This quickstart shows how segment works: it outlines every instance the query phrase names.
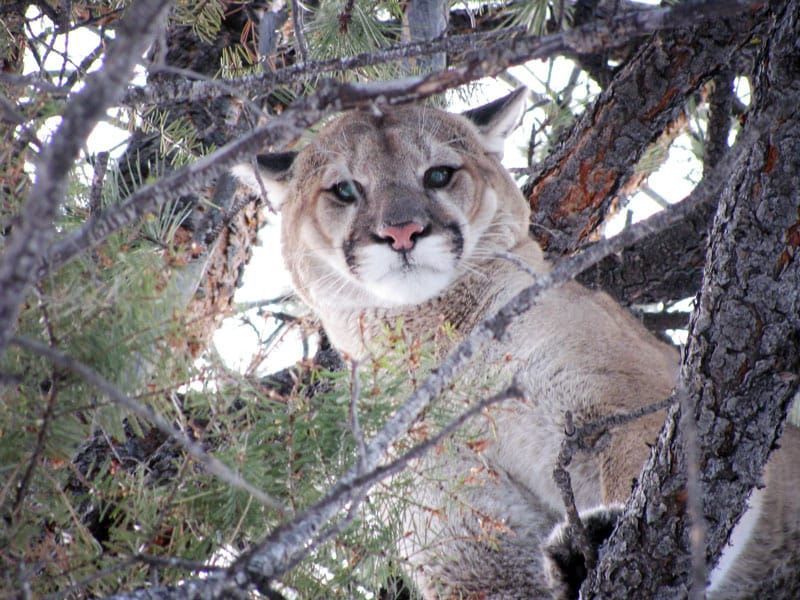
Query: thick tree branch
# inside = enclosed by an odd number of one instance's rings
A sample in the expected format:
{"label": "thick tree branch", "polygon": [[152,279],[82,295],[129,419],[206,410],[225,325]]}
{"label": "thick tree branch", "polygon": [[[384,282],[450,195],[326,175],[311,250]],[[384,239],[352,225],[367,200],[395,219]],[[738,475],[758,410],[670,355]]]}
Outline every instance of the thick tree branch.
{"label": "thick tree branch", "polygon": [[683,220],[619,254],[609,256],[580,275],[578,280],[589,287],[602,289],[624,304],[637,303],[646,303],[675,300],[691,296],[699,290],[702,279],[702,272],[707,245],[707,235],[711,219],[715,211],[716,197],[709,197],[707,202],[700,206]]}
{"label": "thick tree branch", "polygon": [[[797,68],[800,52],[795,42],[800,37],[800,2],[773,2],[772,30],[765,39],[754,112],[743,133],[757,139],[745,144],[734,169],[725,169],[729,177],[714,222],[703,287],[691,325],[682,375],[696,418],[704,501],[703,511],[709,525],[706,561],[713,563],[744,508],[746,497],[761,480],[763,465],[778,442],[789,405],[798,388],[800,365],[798,294],[800,287],[800,266],[794,253],[800,243],[795,180],[800,167],[800,122],[795,116],[800,97]],[[681,411],[671,410],[664,431],[598,567],[583,587],[583,598],[629,597],[632,590],[643,597],[680,597],[686,593],[690,568],[688,526],[682,494],[686,483],[686,459],[683,434],[677,426]],[[763,592],[771,597],[778,591],[773,581],[763,581]],[[800,589],[780,589],[780,597],[796,597]]]}
{"label": "thick tree branch", "polygon": [[163,16],[169,4],[160,0],[141,0],[130,7],[128,14],[119,28],[115,42],[107,54],[103,68],[88,78],[85,85],[67,105],[60,125],[52,140],[41,153],[37,164],[36,179],[23,210],[19,224],[13,228],[10,238],[4,248],[0,270],[0,356],[4,352],[15,326],[20,307],[36,277],[37,266],[54,234],[53,221],[66,191],[67,175],[92,129],[108,108],[119,100],[136,64],[163,23]]}
{"label": "thick tree branch", "polygon": [[[448,3],[444,0],[411,0],[406,13],[411,41],[433,40],[440,37],[444,32],[447,25]],[[417,59],[418,71],[427,72],[443,70],[446,66],[446,55],[442,52],[424,55]]]}
{"label": "thick tree branch", "polygon": [[[632,176],[635,164],[647,148],[676,117],[688,97],[730,60],[739,47],[747,40],[764,15],[752,8],[730,19],[718,18],[690,28],[694,23],[686,22],[687,28],[657,35],[627,63],[593,105],[575,124],[556,149],[540,166],[526,187],[533,211],[533,233],[551,253],[559,254],[573,250],[588,238],[603,219],[610,203]],[[705,4],[687,3],[679,5],[689,14],[698,9],[697,16],[705,14]],[[636,19],[648,19],[654,12],[634,13]]]}

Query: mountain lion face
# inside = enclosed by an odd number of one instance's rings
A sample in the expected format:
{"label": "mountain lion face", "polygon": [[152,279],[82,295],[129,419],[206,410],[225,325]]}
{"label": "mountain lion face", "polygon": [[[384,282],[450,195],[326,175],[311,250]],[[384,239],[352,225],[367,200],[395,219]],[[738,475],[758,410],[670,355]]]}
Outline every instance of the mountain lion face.
{"label": "mountain lion face", "polygon": [[474,268],[476,262],[508,247],[525,232],[529,209],[514,183],[499,162],[499,141],[516,122],[519,111],[499,122],[474,124],[467,118],[420,105],[389,109],[379,114],[362,111],[349,112],[335,120],[295,157],[269,155],[258,158],[271,200],[282,203],[284,259],[295,277],[295,286],[313,307],[333,300],[347,307],[390,307],[421,303],[439,294],[458,277]]}

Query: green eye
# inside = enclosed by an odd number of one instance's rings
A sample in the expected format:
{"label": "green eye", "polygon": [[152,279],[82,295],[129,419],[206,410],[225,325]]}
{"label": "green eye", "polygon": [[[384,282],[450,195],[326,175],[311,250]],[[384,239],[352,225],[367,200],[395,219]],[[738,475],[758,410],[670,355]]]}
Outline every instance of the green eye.
{"label": "green eye", "polygon": [[425,187],[434,189],[439,188],[443,188],[449,184],[456,169],[452,167],[444,166],[438,166],[430,168],[426,171],[423,177],[423,183]]}
{"label": "green eye", "polygon": [[363,189],[359,183],[351,180],[346,180],[337,183],[331,187],[329,191],[333,193],[337,198],[340,201],[344,203],[352,203],[356,201],[359,196],[363,196]]}

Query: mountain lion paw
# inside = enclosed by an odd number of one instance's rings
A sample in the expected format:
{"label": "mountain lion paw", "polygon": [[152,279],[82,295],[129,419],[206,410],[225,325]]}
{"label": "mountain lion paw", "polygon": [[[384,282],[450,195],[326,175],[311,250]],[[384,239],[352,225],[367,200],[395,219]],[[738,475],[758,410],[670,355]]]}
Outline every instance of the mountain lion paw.
{"label": "mountain lion paw", "polygon": [[[545,573],[554,598],[561,600],[572,600],[578,598],[581,585],[588,574],[584,557],[576,541],[573,528],[565,521],[555,527],[543,545]],[[598,549],[611,534],[623,509],[622,505],[609,505],[587,510],[580,515],[591,544]]]}

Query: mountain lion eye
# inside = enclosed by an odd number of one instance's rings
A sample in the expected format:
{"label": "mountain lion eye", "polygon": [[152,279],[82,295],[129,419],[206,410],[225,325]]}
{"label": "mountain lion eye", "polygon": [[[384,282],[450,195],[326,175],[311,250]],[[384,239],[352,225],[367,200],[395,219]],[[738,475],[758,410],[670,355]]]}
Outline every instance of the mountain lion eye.
{"label": "mountain lion eye", "polygon": [[363,189],[359,183],[351,180],[345,180],[335,184],[328,190],[336,196],[338,200],[344,203],[352,203],[356,201],[359,196],[363,196]]}
{"label": "mountain lion eye", "polygon": [[442,188],[449,184],[453,175],[456,170],[455,168],[446,166],[439,166],[430,168],[426,171],[423,177],[423,183],[426,188]]}

